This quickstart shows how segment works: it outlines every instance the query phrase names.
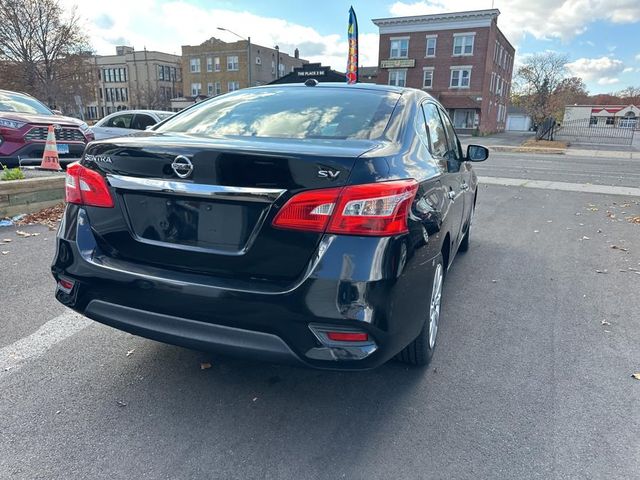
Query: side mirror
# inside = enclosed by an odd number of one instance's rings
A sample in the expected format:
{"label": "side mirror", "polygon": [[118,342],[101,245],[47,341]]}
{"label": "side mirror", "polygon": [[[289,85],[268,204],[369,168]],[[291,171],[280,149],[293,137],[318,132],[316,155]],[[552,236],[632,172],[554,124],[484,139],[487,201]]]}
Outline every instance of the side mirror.
{"label": "side mirror", "polygon": [[480,162],[486,160],[489,156],[489,151],[486,147],[477,145],[468,145],[467,150],[466,160],[473,162]]}

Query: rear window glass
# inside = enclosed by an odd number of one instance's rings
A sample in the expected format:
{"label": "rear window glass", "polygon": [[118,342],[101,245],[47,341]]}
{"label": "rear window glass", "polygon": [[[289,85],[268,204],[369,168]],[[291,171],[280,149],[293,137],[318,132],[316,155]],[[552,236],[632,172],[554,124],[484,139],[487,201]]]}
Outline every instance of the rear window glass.
{"label": "rear window glass", "polygon": [[174,132],[218,136],[245,136],[287,138],[375,139],[382,136],[400,95],[396,93],[343,88],[301,87],[297,88],[268,88],[245,90],[220,96],[197,105],[175,116],[156,129],[160,132]]}

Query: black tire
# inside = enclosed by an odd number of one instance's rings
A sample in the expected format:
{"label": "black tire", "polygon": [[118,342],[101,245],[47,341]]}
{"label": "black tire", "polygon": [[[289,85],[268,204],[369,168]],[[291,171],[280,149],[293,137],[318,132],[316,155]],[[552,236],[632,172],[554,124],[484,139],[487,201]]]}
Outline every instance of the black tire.
{"label": "black tire", "polygon": [[[431,328],[430,315],[432,311],[428,311],[423,326],[418,336],[395,357],[400,361],[407,364],[417,366],[427,366],[433,357],[437,336],[434,340],[433,346],[430,344]],[[437,257],[436,265],[434,265],[434,284],[437,270],[439,265],[442,278],[440,289],[440,300],[442,291],[442,283],[444,280],[444,273],[443,258],[441,254]],[[431,298],[433,298],[433,284],[432,286]],[[438,314],[438,324],[439,322],[439,312]],[[436,336],[438,328],[436,327],[436,332]]]}

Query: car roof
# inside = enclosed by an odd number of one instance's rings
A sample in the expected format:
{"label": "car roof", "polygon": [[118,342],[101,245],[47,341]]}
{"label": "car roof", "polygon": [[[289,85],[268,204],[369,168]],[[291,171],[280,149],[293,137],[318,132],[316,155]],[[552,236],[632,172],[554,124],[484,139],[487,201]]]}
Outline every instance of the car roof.
{"label": "car roof", "polygon": [[176,112],[158,110],[138,109],[132,109],[128,110],[122,110],[114,112],[106,116],[111,116],[119,114],[127,113],[136,114],[144,114],[142,113],[151,114],[170,114],[172,115]]}
{"label": "car roof", "polygon": [[350,85],[342,82],[319,82],[314,86],[307,86],[304,82],[297,83],[270,84],[252,87],[252,89],[275,88],[338,88],[360,90],[369,90],[398,93],[402,94],[409,90],[415,90],[412,89],[390,85],[384,85],[369,83],[358,83]]}

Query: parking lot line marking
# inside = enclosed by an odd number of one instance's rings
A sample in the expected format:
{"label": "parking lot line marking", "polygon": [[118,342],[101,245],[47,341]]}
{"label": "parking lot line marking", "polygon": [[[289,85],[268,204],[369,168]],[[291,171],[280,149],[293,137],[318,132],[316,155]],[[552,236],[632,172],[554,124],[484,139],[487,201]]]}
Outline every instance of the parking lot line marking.
{"label": "parking lot line marking", "polygon": [[566,191],[572,192],[602,194],[640,197],[640,188],[616,186],[585,184],[551,181],[547,181],[524,179],[497,177],[487,177],[483,176],[479,178],[480,183],[505,186],[511,186],[542,189]]}
{"label": "parking lot line marking", "polygon": [[56,344],[77,333],[92,323],[90,320],[74,312],[67,312],[48,321],[32,334],[0,349],[0,378],[22,364],[28,359],[42,355]]}

